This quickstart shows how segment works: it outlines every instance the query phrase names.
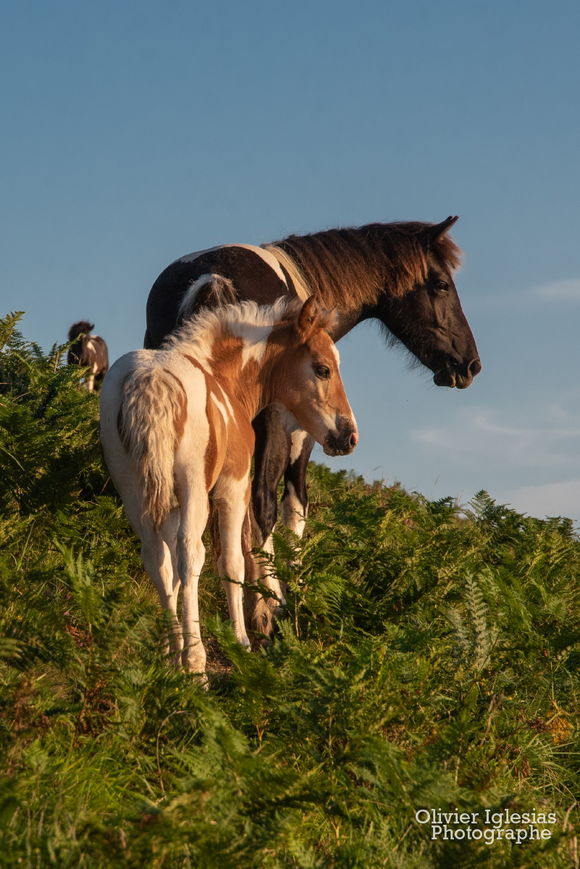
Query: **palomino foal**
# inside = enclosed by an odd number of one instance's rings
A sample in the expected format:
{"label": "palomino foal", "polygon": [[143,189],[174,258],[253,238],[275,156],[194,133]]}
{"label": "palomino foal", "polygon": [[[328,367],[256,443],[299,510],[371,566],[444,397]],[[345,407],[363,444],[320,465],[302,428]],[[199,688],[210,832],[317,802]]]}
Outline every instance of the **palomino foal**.
{"label": "palomino foal", "polygon": [[[330,455],[351,453],[358,440],[357,428],[338,370],[338,353],[327,331],[332,325],[332,315],[321,311],[314,297],[303,303],[281,299],[266,308],[251,302],[205,311],[167,340],[162,349],[133,351],[118,359],[105,378],[101,396],[101,438],[106,462],[131,524],[141,541],[144,566],[159,592],[161,603],[173,616],[172,642],[177,661],[194,672],[205,673],[206,656],[200,633],[198,581],[206,557],[202,537],[208,518],[210,496],[217,511],[220,551],[216,569],[223,578],[236,640],[248,646],[243,610],[244,555],[242,549],[242,528],[250,496],[249,474],[254,445],[253,418],[266,404],[280,402]],[[177,614],[177,595],[182,586],[181,628]]]}

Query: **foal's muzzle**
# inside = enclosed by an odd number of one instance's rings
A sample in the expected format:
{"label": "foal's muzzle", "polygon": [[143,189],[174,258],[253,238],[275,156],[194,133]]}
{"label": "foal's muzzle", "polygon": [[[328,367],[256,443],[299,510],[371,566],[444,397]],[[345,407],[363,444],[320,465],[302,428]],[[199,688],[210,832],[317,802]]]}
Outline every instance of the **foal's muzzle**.
{"label": "foal's muzzle", "polygon": [[358,431],[351,421],[342,417],[335,432],[329,433],[323,445],[324,452],[328,455],[333,456],[350,454],[354,449],[358,442]]}

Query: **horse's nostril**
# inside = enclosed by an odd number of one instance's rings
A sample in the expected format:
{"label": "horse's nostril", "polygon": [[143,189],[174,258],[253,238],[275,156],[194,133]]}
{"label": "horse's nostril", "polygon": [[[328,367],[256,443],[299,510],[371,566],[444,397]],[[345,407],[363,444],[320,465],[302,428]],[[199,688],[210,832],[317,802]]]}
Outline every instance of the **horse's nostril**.
{"label": "horse's nostril", "polygon": [[478,357],[471,361],[468,365],[468,372],[474,377],[480,372],[482,368],[481,363]]}
{"label": "horse's nostril", "polygon": [[349,444],[351,448],[355,448],[357,444],[359,439],[358,434],[357,432],[352,432],[349,439]]}

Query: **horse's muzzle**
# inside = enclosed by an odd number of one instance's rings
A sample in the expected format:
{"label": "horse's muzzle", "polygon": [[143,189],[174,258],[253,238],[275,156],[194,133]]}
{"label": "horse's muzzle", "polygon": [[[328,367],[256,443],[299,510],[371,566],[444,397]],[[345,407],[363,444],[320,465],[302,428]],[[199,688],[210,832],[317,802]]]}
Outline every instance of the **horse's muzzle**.
{"label": "horse's muzzle", "polygon": [[323,445],[323,449],[326,454],[332,456],[350,454],[356,446],[359,438],[357,429],[353,426],[351,422],[346,420],[340,423],[335,432],[329,433]]}
{"label": "horse's muzzle", "polygon": [[434,383],[438,386],[446,386],[452,388],[462,389],[466,388],[472,383],[473,379],[481,370],[481,363],[479,357],[477,357],[464,364],[460,364],[450,361],[446,361],[443,367],[436,371],[433,378]]}

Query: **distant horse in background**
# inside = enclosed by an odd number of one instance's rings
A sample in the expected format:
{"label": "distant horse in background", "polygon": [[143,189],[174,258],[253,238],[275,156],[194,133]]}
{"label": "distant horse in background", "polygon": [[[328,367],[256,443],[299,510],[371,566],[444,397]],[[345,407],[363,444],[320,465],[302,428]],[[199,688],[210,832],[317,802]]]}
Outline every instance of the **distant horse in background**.
{"label": "distant horse in background", "polygon": [[94,391],[95,383],[100,384],[109,368],[108,351],[106,343],[102,337],[90,334],[95,325],[85,321],[79,321],[71,326],[68,335],[69,342],[73,342],[67,354],[67,361],[69,365],[76,365],[89,368],[89,372],[85,381],[86,388],[90,391]]}
{"label": "distant horse in background", "polygon": [[[419,222],[373,223],[356,228],[332,229],[302,236],[292,235],[276,243],[263,245],[227,244],[183,256],[168,266],[155,281],[148,297],[145,347],[155,348],[181,323],[196,318],[202,309],[214,306],[222,291],[227,299],[254,300],[263,305],[281,296],[305,299],[314,293],[324,306],[336,309],[337,319],[331,334],[336,342],[360,322],[374,317],[382,324],[390,342],[401,342],[419,361],[433,371],[435,385],[464,389],[482,369],[478,352],[470,327],[463,313],[452,275],[460,261],[460,250],[447,233],[459,218],[450,217],[438,224]],[[281,504],[283,521],[298,535],[302,534],[308,507],[306,472],[314,441],[279,404],[265,408],[253,422],[256,435],[255,464],[252,493],[254,546],[270,550],[271,535],[277,516],[277,485],[283,475],[285,484]],[[258,631],[269,632],[268,614],[258,613],[252,627]]]}
{"label": "distant horse in background", "polygon": [[[204,674],[206,658],[199,623],[198,582],[206,555],[202,537],[209,516],[210,496],[217,515],[219,552],[217,571],[223,577],[235,636],[241,644],[249,646],[243,611],[244,557],[242,534],[250,496],[250,468],[254,447],[253,419],[263,407],[279,401],[328,455],[349,454],[358,442],[357,427],[340,379],[338,353],[327,331],[333,324],[332,314],[321,311],[314,296],[304,303],[283,298],[268,307],[249,302],[206,310],[187,323],[158,350],[140,350],[124,355],[111,367],[101,390],[101,438],[105,459],[131,525],[141,540],[143,564],[158,591],[162,606],[171,613],[173,650],[177,661],[196,673]],[[177,599],[180,587],[183,595],[181,627],[177,615]],[[281,598],[281,589],[273,577],[274,593]]]}

